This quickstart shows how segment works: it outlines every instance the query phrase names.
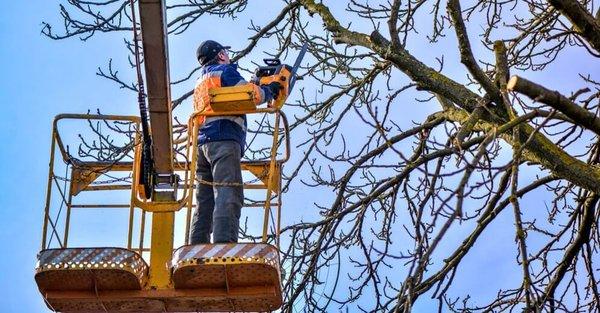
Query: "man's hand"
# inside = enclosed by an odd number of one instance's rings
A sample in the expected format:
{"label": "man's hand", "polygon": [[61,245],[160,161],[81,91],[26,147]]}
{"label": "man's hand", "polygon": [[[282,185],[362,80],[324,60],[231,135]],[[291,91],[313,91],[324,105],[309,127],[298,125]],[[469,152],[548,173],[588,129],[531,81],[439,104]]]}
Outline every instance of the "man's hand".
{"label": "man's hand", "polygon": [[279,98],[279,93],[283,88],[283,86],[278,82],[272,82],[264,86],[268,87],[271,92],[273,96],[273,99],[277,100],[278,96]]}

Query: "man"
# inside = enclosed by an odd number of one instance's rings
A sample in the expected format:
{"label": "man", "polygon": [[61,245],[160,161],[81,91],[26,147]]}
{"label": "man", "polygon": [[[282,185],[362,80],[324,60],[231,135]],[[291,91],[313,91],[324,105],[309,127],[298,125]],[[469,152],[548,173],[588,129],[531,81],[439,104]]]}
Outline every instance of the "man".
{"label": "man", "polygon": [[[197,187],[196,191],[197,207],[193,217],[190,238],[191,244],[209,243],[211,231],[214,243],[224,243],[237,242],[241,208],[244,200],[240,162],[245,146],[247,124],[245,115],[237,116],[213,116],[205,118],[198,135]],[[198,80],[194,93],[194,111],[213,112],[209,102],[208,89],[213,88],[224,87],[248,84],[238,72],[236,64],[231,64],[228,53],[229,46],[223,46],[217,42],[208,40],[201,43],[197,50],[197,58],[202,67],[202,77]],[[262,86],[253,85],[256,104],[267,102],[277,98],[282,86],[277,82]]]}

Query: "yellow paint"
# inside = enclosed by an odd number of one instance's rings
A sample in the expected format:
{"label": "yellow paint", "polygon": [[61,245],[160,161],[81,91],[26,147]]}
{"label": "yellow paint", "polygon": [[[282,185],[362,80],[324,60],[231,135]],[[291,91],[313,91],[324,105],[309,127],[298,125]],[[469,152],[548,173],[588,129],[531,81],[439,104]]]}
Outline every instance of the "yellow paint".
{"label": "yellow paint", "polygon": [[250,84],[230,87],[213,88],[209,89],[210,105],[214,112],[227,113],[234,111],[247,110],[255,110],[256,106],[254,102],[254,90]]}
{"label": "yellow paint", "polygon": [[45,206],[44,213],[44,218],[42,234],[42,241],[41,250],[46,249],[47,233],[50,216],[49,213],[51,201],[52,181],[53,177],[54,161],[54,153],[56,145],[56,127],[54,127],[52,133],[52,139],[50,151],[49,171],[48,176],[47,185]]}
{"label": "yellow paint", "polygon": [[170,273],[168,267],[168,263],[170,262],[173,249],[174,225],[174,212],[167,212],[165,213],[153,213],[152,220],[151,249],[150,247],[150,277],[149,282],[151,287],[160,289],[169,288],[171,284]]}
{"label": "yellow paint", "polygon": [[270,179],[271,176],[280,177],[280,164],[276,163],[275,170],[272,174],[269,170],[270,168],[270,163],[264,163],[262,164],[244,164],[242,167],[250,172],[261,181],[264,185],[268,187],[270,182],[271,184],[270,186],[273,192],[278,193],[279,183],[279,178],[272,181]]}
{"label": "yellow paint", "polygon": [[267,242],[269,219],[270,212],[271,206],[271,199],[273,192],[273,187],[275,184],[275,171],[277,160],[277,151],[279,131],[279,127],[280,117],[279,113],[276,113],[275,118],[273,137],[272,145],[271,150],[271,157],[269,167],[269,173],[265,203],[264,210],[263,231],[262,240],[263,244]]}

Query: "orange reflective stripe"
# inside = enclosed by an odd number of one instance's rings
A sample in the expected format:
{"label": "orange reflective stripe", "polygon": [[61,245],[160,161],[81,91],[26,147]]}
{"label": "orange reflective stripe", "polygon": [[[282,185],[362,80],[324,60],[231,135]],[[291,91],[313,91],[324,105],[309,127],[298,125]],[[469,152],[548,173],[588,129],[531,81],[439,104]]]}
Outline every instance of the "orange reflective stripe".
{"label": "orange reflective stripe", "polygon": [[210,97],[208,92],[210,88],[216,88],[221,87],[220,77],[210,77],[201,80],[197,85],[194,92],[194,110],[198,112],[212,112],[212,108],[210,106]]}
{"label": "orange reflective stripe", "polygon": [[[210,97],[208,92],[210,88],[216,88],[221,87],[220,75],[203,75],[203,77],[197,84],[194,91],[193,100],[193,106],[195,112],[205,112],[209,113],[213,111],[210,105]],[[200,124],[204,123],[205,117],[203,116],[198,116],[198,121]]]}

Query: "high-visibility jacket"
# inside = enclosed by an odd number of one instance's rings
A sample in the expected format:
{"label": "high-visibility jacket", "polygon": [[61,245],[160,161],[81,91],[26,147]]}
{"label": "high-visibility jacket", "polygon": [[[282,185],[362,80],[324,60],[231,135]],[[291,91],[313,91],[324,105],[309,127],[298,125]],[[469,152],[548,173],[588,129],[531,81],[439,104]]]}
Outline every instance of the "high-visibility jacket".
{"label": "high-visibility jacket", "polygon": [[[195,111],[200,112],[214,112],[210,106],[210,99],[208,91],[211,88],[235,86],[243,84],[248,84],[238,72],[236,64],[213,64],[202,67],[202,75],[198,80],[194,91],[193,102]],[[220,116],[200,117],[200,123],[203,123],[199,130],[198,139],[198,144],[201,145],[210,142],[229,140],[233,140],[239,143],[243,153],[245,146],[247,123],[245,114],[235,116]],[[267,102],[272,100],[273,96],[269,88],[251,84],[256,88],[254,100],[256,104]]]}

